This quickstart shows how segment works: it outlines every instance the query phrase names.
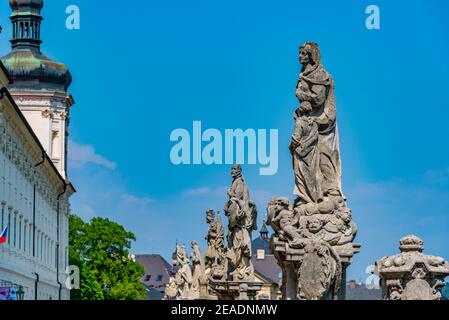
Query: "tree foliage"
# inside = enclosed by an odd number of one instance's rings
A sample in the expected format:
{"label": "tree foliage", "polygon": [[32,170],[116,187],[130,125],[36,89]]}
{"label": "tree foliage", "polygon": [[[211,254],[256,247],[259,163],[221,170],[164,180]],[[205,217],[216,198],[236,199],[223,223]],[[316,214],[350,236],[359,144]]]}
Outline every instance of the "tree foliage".
{"label": "tree foliage", "polygon": [[80,267],[80,290],[72,290],[72,299],[89,300],[135,300],[145,298],[146,291],[141,282],[141,277],[144,272],[143,267],[131,259],[130,254],[131,242],[136,240],[134,234],[125,230],[121,225],[107,219],[95,217],[88,224],[75,215],[71,215],[69,227],[69,256],[70,264]]}

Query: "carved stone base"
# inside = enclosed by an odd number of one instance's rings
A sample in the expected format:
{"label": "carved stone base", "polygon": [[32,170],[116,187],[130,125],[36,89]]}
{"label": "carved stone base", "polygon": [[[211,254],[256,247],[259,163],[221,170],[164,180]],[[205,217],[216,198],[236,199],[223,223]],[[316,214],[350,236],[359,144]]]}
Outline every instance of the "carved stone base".
{"label": "carved stone base", "polygon": [[255,300],[256,295],[258,291],[260,291],[262,287],[261,283],[252,282],[220,281],[210,280],[209,284],[211,291],[215,293],[219,301],[220,300]]}
{"label": "carved stone base", "polygon": [[376,267],[375,272],[380,278],[380,284],[382,291],[383,299],[388,300],[440,300],[442,297],[441,290],[445,284],[444,278],[449,275],[449,262],[442,257],[427,255],[423,253],[424,249],[424,242],[418,237],[414,235],[410,235],[400,239],[400,253],[392,256],[386,256],[376,261]]}
{"label": "carved stone base", "polygon": [[[308,293],[313,285],[310,281],[316,282],[315,276],[318,277],[310,268],[314,269],[314,264],[320,262],[314,260],[319,259],[318,255],[307,253],[305,248],[299,249],[289,247],[288,241],[280,240],[278,236],[274,235],[271,240],[271,248],[282,270],[282,284],[281,291],[284,300],[296,300],[305,293],[303,299],[307,299],[314,292]],[[360,244],[354,244],[350,243],[342,246],[334,246],[332,248],[338,256],[338,265],[334,265],[334,272],[339,274],[334,280],[332,276],[329,277],[335,282],[326,284],[330,287],[328,292],[324,295],[323,299],[345,299],[346,269],[352,261],[352,256],[360,251]],[[310,277],[300,278],[299,275],[301,272],[310,274]],[[298,292],[302,286],[304,286],[303,292]],[[304,258],[306,265],[304,265]]]}

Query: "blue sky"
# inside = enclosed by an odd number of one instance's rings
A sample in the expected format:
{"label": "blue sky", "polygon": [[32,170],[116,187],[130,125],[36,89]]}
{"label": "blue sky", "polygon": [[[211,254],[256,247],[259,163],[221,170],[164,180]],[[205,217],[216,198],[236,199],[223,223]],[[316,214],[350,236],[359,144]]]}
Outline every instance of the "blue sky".
{"label": "blue sky", "polygon": [[[444,17],[449,8],[448,1],[232,1],[154,1],[140,0],[125,2],[74,0],[46,0],[43,12],[45,19],[42,26],[43,52],[69,66],[74,79],[70,90],[76,101],[71,113],[70,136],[71,143],[69,176],[78,190],[72,201],[72,211],[85,219],[95,216],[110,217],[135,233],[138,239],[133,248],[136,253],[160,253],[169,259],[176,240],[187,243],[196,238],[205,247],[204,237],[207,231],[204,212],[210,207],[222,211],[230,181],[229,166],[174,166],[170,161],[170,132],[177,128],[191,128],[193,120],[201,120],[204,128],[248,128],[279,129],[279,170],[275,176],[259,176],[257,165],[243,167],[251,193],[259,208],[260,225],[269,198],[273,196],[292,196],[293,180],[288,144],[293,127],[292,114],[298,103],[294,91],[299,69],[297,50],[301,42],[313,40],[320,44],[324,65],[335,79],[343,168],[343,186],[359,230],[357,240],[363,246],[349,270],[348,278],[364,279],[366,267],[376,259],[397,252],[399,238],[414,232],[425,240],[427,252],[449,258],[449,152],[448,144],[449,93],[449,21]],[[9,52],[10,25],[8,0],[0,1],[0,20],[4,30],[0,38],[0,54]],[[65,8],[73,3],[81,9],[81,30],[65,29]],[[381,30],[365,29],[365,9],[371,3],[380,7]]]}

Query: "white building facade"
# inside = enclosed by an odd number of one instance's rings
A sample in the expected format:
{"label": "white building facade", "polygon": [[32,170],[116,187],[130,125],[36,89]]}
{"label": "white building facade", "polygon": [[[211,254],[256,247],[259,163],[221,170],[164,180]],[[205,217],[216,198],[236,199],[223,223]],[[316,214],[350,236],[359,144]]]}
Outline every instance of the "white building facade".
{"label": "white building facade", "polygon": [[72,96],[66,92],[71,80],[70,74],[63,64],[52,61],[40,52],[40,11],[43,5],[43,0],[9,0],[12,11],[12,52],[1,59],[0,66],[0,228],[8,227],[8,235],[6,244],[0,244],[0,290],[10,285],[23,288],[27,300],[70,299],[70,293],[66,286],[68,259],[68,243],[69,197],[76,191],[67,179],[66,165],[69,110],[73,103]]}

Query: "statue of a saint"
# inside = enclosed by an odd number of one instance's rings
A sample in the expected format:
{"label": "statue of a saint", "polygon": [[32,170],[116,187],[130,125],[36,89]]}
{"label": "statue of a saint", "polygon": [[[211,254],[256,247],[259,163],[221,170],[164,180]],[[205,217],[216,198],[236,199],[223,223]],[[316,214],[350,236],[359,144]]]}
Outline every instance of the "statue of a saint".
{"label": "statue of a saint", "polygon": [[200,285],[204,280],[204,265],[200,250],[196,241],[191,241],[191,247],[192,251],[191,253],[192,271],[192,277],[191,296],[198,300],[200,293]]}
{"label": "statue of a saint", "polygon": [[218,211],[216,221],[215,219],[215,212],[210,208],[206,213],[206,220],[209,225],[208,233],[206,238],[208,246],[205,257],[205,276],[221,280],[226,280],[228,268],[227,251],[224,238],[224,228]]}
{"label": "statue of a saint", "polygon": [[300,48],[300,61],[302,68],[296,88],[296,94],[301,106],[294,112],[295,128],[290,145],[290,150],[292,154],[295,182],[294,194],[298,197],[297,202],[301,204],[320,202],[326,195],[343,197],[341,186],[341,167],[338,135],[336,117],[336,106],[334,94],[334,83],[333,79],[323,66],[321,62],[320,50],[317,44],[313,42],[306,42]]}
{"label": "statue of a saint", "polygon": [[177,272],[175,276],[175,281],[177,289],[177,300],[192,299],[191,295],[192,279],[192,272],[189,264],[189,260],[186,253],[186,249],[184,245],[177,245],[175,255],[175,264],[178,268]]}
{"label": "statue of a saint", "polygon": [[232,184],[228,191],[229,200],[225,205],[225,214],[228,218],[228,238],[230,250],[229,253],[229,259],[233,268],[231,274],[234,281],[252,281],[254,276],[254,270],[251,261],[252,254],[251,245],[251,231],[257,229],[256,220],[257,216],[257,212],[255,204],[251,202],[247,185],[242,175],[241,165],[234,165],[231,171],[231,175],[233,179]]}

